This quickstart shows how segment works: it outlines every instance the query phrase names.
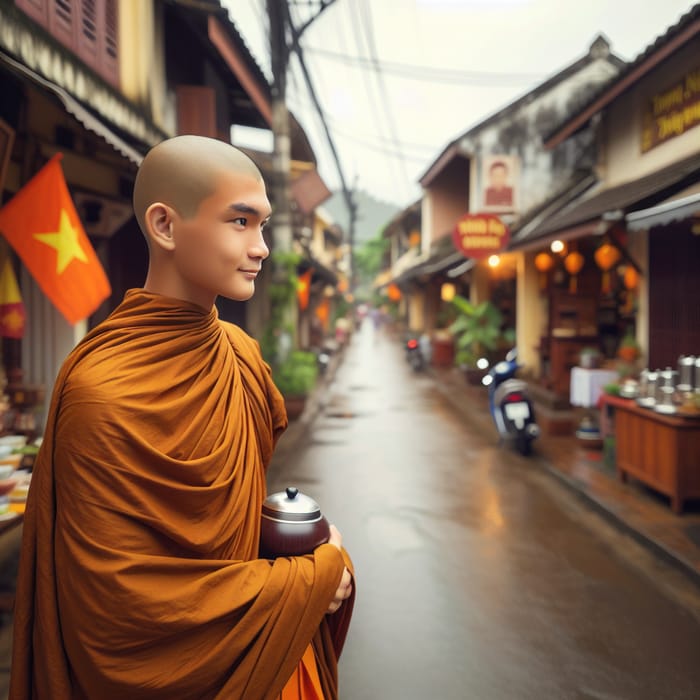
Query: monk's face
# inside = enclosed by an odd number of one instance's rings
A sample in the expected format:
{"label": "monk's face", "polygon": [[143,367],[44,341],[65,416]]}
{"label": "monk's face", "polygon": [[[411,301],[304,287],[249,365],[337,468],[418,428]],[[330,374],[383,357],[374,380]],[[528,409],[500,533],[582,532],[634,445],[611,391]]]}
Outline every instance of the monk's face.
{"label": "monk's face", "polygon": [[183,293],[187,299],[209,309],[218,295],[243,302],[254,294],[256,278],[269,251],[263,237],[263,230],[272,211],[262,179],[246,173],[222,172],[214,178],[214,193],[202,200],[195,214],[189,217],[182,217],[174,213],[172,230],[176,268]]}

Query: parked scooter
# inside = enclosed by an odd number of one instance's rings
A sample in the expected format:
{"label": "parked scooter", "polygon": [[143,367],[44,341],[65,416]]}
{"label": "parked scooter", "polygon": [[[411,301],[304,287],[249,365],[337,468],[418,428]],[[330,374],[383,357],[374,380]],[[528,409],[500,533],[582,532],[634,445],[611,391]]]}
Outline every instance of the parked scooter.
{"label": "parked scooter", "polygon": [[425,357],[418,338],[411,337],[407,339],[405,346],[405,352],[407,360],[415,372],[419,372],[425,369]]}
{"label": "parked scooter", "polygon": [[540,429],[536,422],[533,404],[529,397],[527,383],[514,377],[520,366],[517,362],[517,351],[514,347],[506,356],[505,360],[498,362],[492,366],[481,382],[488,387],[490,411],[502,442],[508,442],[521,454],[526,456],[532,453],[532,442],[540,435]]}

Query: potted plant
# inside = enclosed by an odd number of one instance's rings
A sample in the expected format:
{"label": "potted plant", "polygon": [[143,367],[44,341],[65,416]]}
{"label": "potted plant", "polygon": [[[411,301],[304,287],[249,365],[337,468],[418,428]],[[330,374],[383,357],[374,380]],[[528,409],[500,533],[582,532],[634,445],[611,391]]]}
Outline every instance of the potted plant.
{"label": "potted plant", "polygon": [[628,364],[634,363],[639,357],[641,353],[641,349],[640,346],[631,330],[628,330],[623,337],[620,342],[617,353],[619,359]]}
{"label": "potted plant", "polygon": [[485,358],[490,363],[495,352],[500,349],[503,342],[512,341],[512,331],[506,331],[502,329],[503,317],[498,308],[490,301],[485,301],[475,305],[465,298],[458,295],[453,298],[452,303],[458,311],[458,315],[449,328],[455,343],[455,364],[464,368],[469,383],[479,383],[484,373],[484,368],[478,368],[479,359]]}
{"label": "potted plant", "polygon": [[595,347],[589,346],[581,349],[579,355],[579,363],[581,367],[588,369],[594,369],[600,366],[601,357],[601,353],[599,349]]}
{"label": "potted plant", "polygon": [[438,314],[437,319],[437,326],[433,331],[431,335],[431,361],[434,366],[439,367],[452,367],[455,363],[455,343],[450,328],[457,316],[457,308],[451,303],[445,303]]}
{"label": "potted plant", "polygon": [[273,369],[273,380],[284,397],[289,420],[295,420],[303,411],[309,394],[316,384],[318,373],[318,365],[316,355],[311,351],[292,350],[285,360]]}

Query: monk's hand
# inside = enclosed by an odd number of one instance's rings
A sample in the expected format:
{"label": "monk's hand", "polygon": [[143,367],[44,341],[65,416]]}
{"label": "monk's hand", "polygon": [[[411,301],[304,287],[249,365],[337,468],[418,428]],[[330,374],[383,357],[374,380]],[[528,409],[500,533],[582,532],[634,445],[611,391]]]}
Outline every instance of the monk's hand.
{"label": "monk's hand", "polygon": [[[352,577],[347,567],[344,567],[343,574],[339,585],[335,593],[334,598],[328,608],[327,613],[330,614],[335,613],[346,599],[349,598],[352,592]],[[330,525],[330,536],[328,542],[340,550],[342,549],[342,537],[339,531],[334,525]]]}

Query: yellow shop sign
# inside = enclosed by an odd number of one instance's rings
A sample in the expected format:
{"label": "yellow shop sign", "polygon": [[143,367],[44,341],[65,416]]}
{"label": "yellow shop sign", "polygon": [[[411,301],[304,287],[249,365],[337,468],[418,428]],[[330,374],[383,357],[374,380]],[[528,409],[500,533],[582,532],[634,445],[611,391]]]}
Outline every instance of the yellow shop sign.
{"label": "yellow shop sign", "polygon": [[648,151],[658,145],[684,133],[700,124],[700,67],[690,71],[678,82],[663,92],[653,95],[646,105],[643,115],[642,138],[641,149],[643,153]]}

